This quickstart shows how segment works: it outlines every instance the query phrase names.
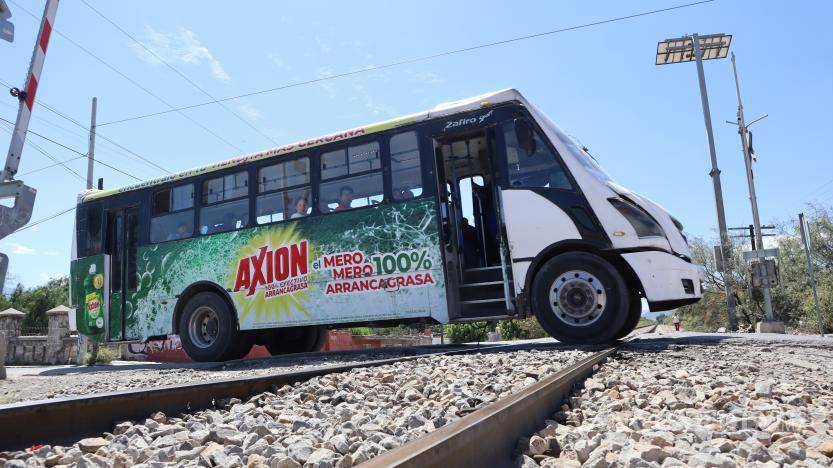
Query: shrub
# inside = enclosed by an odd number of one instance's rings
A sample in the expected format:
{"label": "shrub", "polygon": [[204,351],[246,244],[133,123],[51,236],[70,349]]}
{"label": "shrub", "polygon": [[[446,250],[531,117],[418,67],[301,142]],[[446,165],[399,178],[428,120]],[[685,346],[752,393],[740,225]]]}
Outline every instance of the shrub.
{"label": "shrub", "polygon": [[444,332],[450,342],[455,344],[473,342],[478,342],[485,341],[487,337],[488,327],[487,322],[473,322],[471,323],[450,324],[445,326],[445,330]]}
{"label": "shrub", "polygon": [[528,318],[527,319],[502,321],[498,323],[498,327],[502,339],[507,340],[531,339],[544,338],[549,336],[545,330],[540,325],[536,318]]}

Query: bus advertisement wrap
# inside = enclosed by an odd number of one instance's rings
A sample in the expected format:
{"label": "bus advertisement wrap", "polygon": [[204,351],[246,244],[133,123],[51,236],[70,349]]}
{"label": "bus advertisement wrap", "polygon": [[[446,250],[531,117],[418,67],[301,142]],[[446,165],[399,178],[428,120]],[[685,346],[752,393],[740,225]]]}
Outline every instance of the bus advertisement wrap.
{"label": "bus advertisement wrap", "polygon": [[[447,320],[445,289],[433,199],[348,211],[335,216],[324,216],[268,225],[185,240],[141,246],[137,253],[135,290],[129,290],[124,300],[123,319],[110,318],[109,323],[124,323],[125,339],[142,339],[171,333],[177,297],[191,285],[199,282],[216,284],[226,291],[236,308],[241,329],[252,329],[330,323],[414,318],[432,316],[440,320]],[[73,287],[77,302],[86,308],[84,283]],[[122,332],[111,330],[111,340]]]}

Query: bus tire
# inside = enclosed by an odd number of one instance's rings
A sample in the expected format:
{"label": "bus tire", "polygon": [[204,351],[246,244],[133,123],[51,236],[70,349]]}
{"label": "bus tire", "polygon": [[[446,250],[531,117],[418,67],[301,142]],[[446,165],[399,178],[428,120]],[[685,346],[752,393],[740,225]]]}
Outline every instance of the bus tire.
{"label": "bus tire", "polygon": [[642,305],[640,297],[635,294],[630,297],[630,305],[627,318],[621,330],[615,336],[616,339],[622,339],[633,331],[636,327],[641,317],[642,309]]}
{"label": "bus tire", "polygon": [[236,334],[236,338],[225,354],[221,358],[223,361],[240,359],[246,356],[250,351],[254,343],[254,336],[253,332],[247,331],[238,331]]}
{"label": "bus tire", "polygon": [[238,333],[234,317],[225,300],[217,294],[212,292],[200,292],[193,296],[186,305],[179,319],[179,326],[180,338],[183,348],[191,359],[198,362],[210,362],[222,360],[229,354],[238,338]]}
{"label": "bus tire", "polygon": [[322,326],[307,326],[303,327],[297,327],[273,329],[265,336],[264,345],[272,355],[276,355],[320,351],[325,343],[326,335],[326,329]]}
{"label": "bus tire", "polygon": [[571,252],[558,255],[547,261],[537,272],[533,280],[531,291],[532,308],[542,327],[554,338],[564,343],[589,344],[606,343],[615,340],[618,332],[622,331],[630,311],[630,294],[622,277],[612,265],[601,257],[585,252]]}

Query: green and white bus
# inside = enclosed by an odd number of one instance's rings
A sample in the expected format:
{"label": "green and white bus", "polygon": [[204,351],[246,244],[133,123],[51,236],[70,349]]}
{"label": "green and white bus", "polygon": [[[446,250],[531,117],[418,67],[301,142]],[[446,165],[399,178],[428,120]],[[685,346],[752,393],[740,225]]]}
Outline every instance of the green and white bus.
{"label": "green and white bus", "polygon": [[504,90],[434,107],[428,111],[287,145],[117,189],[86,191],[79,196],[71,269],[71,293],[78,331],[99,342],[147,341],[177,333],[189,357],[200,362],[240,358],[257,342],[275,354],[318,349],[326,327],[367,324],[379,326],[410,322],[444,323],[536,317],[552,336],[564,342],[597,343],[618,339],[636,327],[644,297],[652,310],[665,310],[698,301],[702,294],[700,268],[692,263],[681,224],[657,204],[614,183],[587,152],[515,90]]}

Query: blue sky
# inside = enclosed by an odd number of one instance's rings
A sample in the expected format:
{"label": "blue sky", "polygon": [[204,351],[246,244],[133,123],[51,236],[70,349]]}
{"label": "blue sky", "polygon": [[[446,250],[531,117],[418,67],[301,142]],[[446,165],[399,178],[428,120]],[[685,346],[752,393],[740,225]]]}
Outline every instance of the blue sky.
{"label": "blue sky", "polygon": [[[579,138],[618,182],[663,204],[695,235],[712,237],[716,223],[707,147],[694,64],[654,66],[656,41],[689,33],[732,33],[748,120],[768,112],[770,117],[756,125],[755,144],[759,157],[755,170],[762,217],[765,221],[790,219],[809,201],[833,202],[833,2],[724,1],[470,52],[228,102],[227,106],[260,130],[256,131],[216,104],[182,112],[221,137],[217,138],[177,113],[99,127],[100,133],[169,170],[180,170],[288,142],[421,110],[442,102],[506,87],[518,88],[565,129]],[[245,8],[199,1],[89,2],[212,95],[224,97],[418,56],[675,5],[684,1],[502,2],[280,2],[247,2]],[[167,109],[165,105],[59,36],[53,33],[37,98],[86,124],[92,95],[99,97],[99,123]],[[205,96],[78,1],[63,0],[54,26],[75,42],[176,107],[205,101]],[[734,126],[722,122],[735,119],[736,101],[729,60],[705,63],[729,225],[746,225],[751,220],[739,140]],[[68,214],[0,240],[0,250],[10,256],[9,282],[33,286],[68,271],[73,216]],[[44,0],[10,0],[17,41],[0,43],[0,79],[22,87],[38,24],[19,7],[41,14]],[[82,182],[59,166],[19,177],[39,190],[33,221],[73,206]],[[38,106],[30,128],[85,153],[87,144],[85,131]],[[144,180],[162,172],[99,138],[96,151],[101,160]],[[21,174],[53,163],[30,146],[22,153]],[[61,161],[78,155],[31,135],[28,139]],[[110,187],[131,183],[130,178],[100,165],[95,172]],[[0,117],[14,121],[16,100],[0,92]],[[0,123],[0,142],[5,153],[10,135]],[[66,165],[85,175],[84,159]]]}

